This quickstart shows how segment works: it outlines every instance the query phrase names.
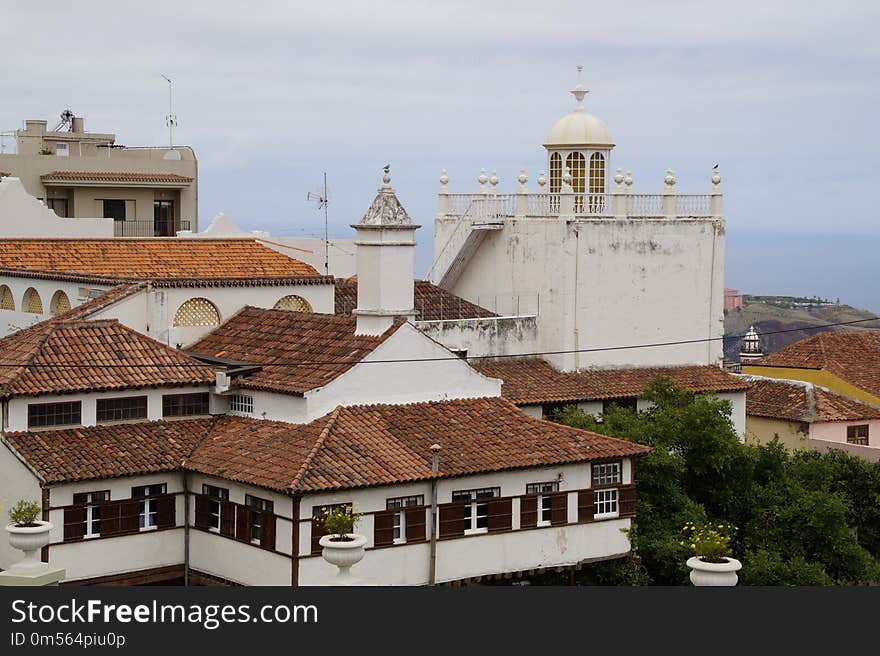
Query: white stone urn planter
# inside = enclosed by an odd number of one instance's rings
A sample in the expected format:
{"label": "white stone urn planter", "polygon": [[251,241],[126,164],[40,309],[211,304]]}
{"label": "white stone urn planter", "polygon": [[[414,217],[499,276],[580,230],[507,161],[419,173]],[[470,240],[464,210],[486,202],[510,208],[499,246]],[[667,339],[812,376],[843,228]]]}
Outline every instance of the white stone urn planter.
{"label": "white stone urn planter", "polygon": [[733,558],[727,558],[725,563],[712,563],[703,561],[697,555],[688,559],[687,564],[691,569],[690,579],[694,586],[735,586],[738,581],[737,573],[742,567],[741,562]]}
{"label": "white stone urn planter", "polygon": [[364,535],[356,534],[345,534],[346,540],[339,540],[336,534],[322,536],[318,543],[323,547],[322,556],[328,562],[336,566],[339,570],[333,584],[338,585],[349,585],[355,581],[350,572],[350,568],[364,558],[367,539]]}
{"label": "white stone urn planter", "polygon": [[50,532],[53,526],[49,521],[35,520],[37,526],[21,527],[14,524],[8,524],[6,528],[11,546],[24,552],[25,556],[23,560],[11,566],[10,571],[29,571],[39,569],[47,565],[40,560],[40,550],[50,542]]}

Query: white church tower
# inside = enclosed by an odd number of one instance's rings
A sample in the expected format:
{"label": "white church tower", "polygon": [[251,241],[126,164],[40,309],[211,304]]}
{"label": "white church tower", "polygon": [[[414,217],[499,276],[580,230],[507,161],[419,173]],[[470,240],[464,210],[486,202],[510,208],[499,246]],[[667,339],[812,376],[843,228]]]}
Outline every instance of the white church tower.
{"label": "white church tower", "polygon": [[379,335],[391,326],[395,317],[413,318],[416,313],[414,306],[414,254],[415,244],[414,233],[420,226],[413,223],[390,185],[390,165],[384,168],[383,183],[369,208],[359,223],[351,225],[356,231],[358,292],[356,313],[357,319],[356,334]]}

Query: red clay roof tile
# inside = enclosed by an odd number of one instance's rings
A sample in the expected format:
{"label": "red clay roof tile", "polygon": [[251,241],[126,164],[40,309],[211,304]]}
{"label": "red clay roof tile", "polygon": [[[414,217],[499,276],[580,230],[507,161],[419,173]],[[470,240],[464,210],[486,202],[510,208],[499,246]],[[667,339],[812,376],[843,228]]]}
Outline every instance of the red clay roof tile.
{"label": "red clay roof tile", "polygon": [[167,173],[133,172],[78,171],[54,171],[40,176],[42,181],[77,181],[114,182],[190,184],[194,179],[193,177]]}
{"label": "red clay roof tile", "polygon": [[[453,320],[493,317],[497,315],[450,292],[427,281],[418,280],[414,282],[414,304],[417,312],[416,321]],[[357,305],[357,281],[355,276],[344,280],[336,280],[335,299],[335,314],[351,314]]]}
{"label": "red clay roof tile", "polygon": [[752,386],[746,393],[746,415],[806,422],[845,421],[880,419],[880,408],[862,402],[810,384],[797,381],[762,379],[752,378]]}

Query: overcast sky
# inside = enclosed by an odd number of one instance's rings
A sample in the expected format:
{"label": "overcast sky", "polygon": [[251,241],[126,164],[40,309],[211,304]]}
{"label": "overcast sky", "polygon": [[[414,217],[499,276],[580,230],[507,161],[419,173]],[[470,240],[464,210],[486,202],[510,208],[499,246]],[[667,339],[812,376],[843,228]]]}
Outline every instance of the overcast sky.
{"label": "overcast sky", "polygon": [[452,191],[471,191],[481,167],[497,170],[503,189],[512,190],[520,166],[527,170],[532,188],[538,171],[546,167],[542,143],[553,121],[573,107],[574,64],[585,64],[586,108],[606,121],[616,143],[611,166],[633,170],[636,192],[659,193],[665,168],[674,168],[680,193],[707,193],[712,164],[720,163],[729,231],[878,233],[874,194],[880,142],[876,117],[880,95],[880,2],[709,2],[492,2],[249,2],[59,2],[6,0],[0,10],[4,67],[0,109],[0,130],[16,129],[25,118],[47,118],[52,124],[65,107],[84,117],[89,130],[112,132],[126,146],[166,143],[167,86],[161,73],[175,81],[176,143],[193,145],[199,159],[201,225],[222,209],[244,226],[286,235],[315,233],[321,225],[317,211],[304,200],[327,170],[331,182],[331,233],[344,236],[370,203],[385,163],[392,163],[393,186],[414,219],[421,224],[420,270],[430,262],[432,224],[440,168],[447,168]]}

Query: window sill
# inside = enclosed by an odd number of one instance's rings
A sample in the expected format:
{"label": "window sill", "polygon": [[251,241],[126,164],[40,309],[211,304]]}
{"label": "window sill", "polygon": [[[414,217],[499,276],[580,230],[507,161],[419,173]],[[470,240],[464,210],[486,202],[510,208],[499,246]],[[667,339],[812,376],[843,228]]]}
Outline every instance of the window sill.
{"label": "window sill", "polygon": [[220,533],[220,529],[218,528],[212,527],[208,527],[208,532],[215,533]]}
{"label": "window sill", "polygon": [[393,540],[393,544],[395,545],[399,545],[406,544],[406,538],[397,538]]}
{"label": "window sill", "polygon": [[158,526],[156,525],[151,525],[153,526],[139,527],[139,532],[147,532],[157,530]]}
{"label": "window sill", "polygon": [[467,529],[464,531],[464,535],[473,535],[488,534],[488,527],[483,527],[481,528]]}
{"label": "window sill", "polygon": [[614,512],[612,513],[607,513],[594,515],[594,520],[598,521],[602,520],[615,519],[619,517],[619,512]]}
{"label": "window sill", "polygon": [[58,430],[66,430],[74,428],[84,428],[83,424],[79,423],[75,424],[61,424],[49,426],[33,427],[28,427],[26,432],[42,432]]}

